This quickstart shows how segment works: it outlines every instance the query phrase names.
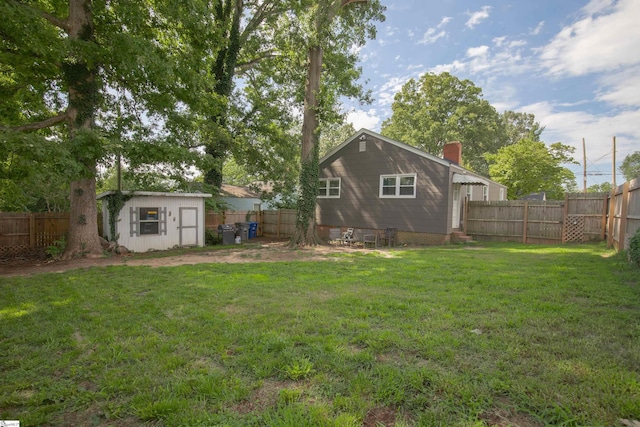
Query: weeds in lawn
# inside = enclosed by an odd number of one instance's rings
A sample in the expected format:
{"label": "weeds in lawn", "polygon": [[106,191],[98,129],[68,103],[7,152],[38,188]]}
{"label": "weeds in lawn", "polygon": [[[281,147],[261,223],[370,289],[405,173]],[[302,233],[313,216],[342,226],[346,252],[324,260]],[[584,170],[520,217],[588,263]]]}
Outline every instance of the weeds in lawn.
{"label": "weeds in lawn", "polygon": [[209,264],[161,268],[117,266],[0,280],[0,419],[20,419],[24,425],[53,425],[74,420],[77,425],[246,426],[474,426],[615,425],[618,419],[640,420],[640,276],[637,269],[618,261],[601,245],[551,247],[514,245],[489,245],[472,251],[459,246],[390,252],[390,257],[351,253],[320,262]]}

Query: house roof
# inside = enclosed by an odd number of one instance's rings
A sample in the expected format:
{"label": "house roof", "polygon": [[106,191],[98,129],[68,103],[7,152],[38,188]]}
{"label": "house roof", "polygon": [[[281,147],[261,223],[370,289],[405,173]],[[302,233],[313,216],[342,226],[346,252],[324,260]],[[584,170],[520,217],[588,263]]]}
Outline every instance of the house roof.
{"label": "house roof", "polygon": [[[211,194],[203,193],[192,193],[170,192],[161,192],[139,191],[122,191],[122,194],[126,195],[137,196],[151,196],[174,197],[201,198],[209,198],[213,196]],[[110,190],[97,195],[97,199],[100,199],[118,192],[114,190]]]}
{"label": "house roof", "polygon": [[224,197],[249,198],[253,198],[260,199],[261,196],[247,187],[236,186],[227,184],[222,184],[220,191],[220,195]]}
{"label": "house roof", "polygon": [[452,183],[457,183],[471,185],[489,185],[488,180],[481,178],[477,176],[465,173],[461,173],[453,172]]}
{"label": "house roof", "polygon": [[352,136],[344,142],[332,150],[321,159],[320,160],[320,164],[339,151],[345,146],[364,135],[369,135],[390,144],[411,152],[417,155],[428,159],[445,166],[449,166],[453,163],[449,161],[430,154],[410,145],[391,139],[372,131],[363,128],[358,131]]}

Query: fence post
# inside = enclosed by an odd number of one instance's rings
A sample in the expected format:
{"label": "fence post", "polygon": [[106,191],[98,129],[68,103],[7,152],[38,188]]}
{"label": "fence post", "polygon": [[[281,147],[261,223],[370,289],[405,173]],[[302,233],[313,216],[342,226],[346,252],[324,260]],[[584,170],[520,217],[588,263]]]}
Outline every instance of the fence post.
{"label": "fence post", "polygon": [[30,212],[29,217],[29,242],[30,248],[35,248],[36,244],[36,235],[35,218],[35,214]]}
{"label": "fence post", "polygon": [[614,234],[615,212],[616,200],[617,192],[617,188],[612,188],[610,195],[609,208],[608,234],[607,242],[607,246],[610,247],[614,244]]}
{"label": "fence post", "polygon": [[277,217],[277,238],[280,238],[281,217],[281,210],[279,207]]}
{"label": "fence post", "polygon": [[523,223],[523,243],[526,244],[527,242],[528,216],[528,201],[524,202]]}
{"label": "fence post", "polygon": [[607,215],[607,206],[608,196],[604,194],[603,201],[602,217],[601,232],[601,239],[604,241],[606,238]]}
{"label": "fence post", "polygon": [[565,197],[563,209],[562,226],[562,244],[565,244],[567,240],[567,235],[566,237],[567,231],[568,220],[569,210],[569,193],[565,193]]}
{"label": "fence post", "polygon": [[626,249],[627,213],[628,213],[629,187],[630,183],[628,180],[623,186],[622,202],[621,211],[619,235],[619,240],[618,244],[619,246],[618,250],[622,250]]}

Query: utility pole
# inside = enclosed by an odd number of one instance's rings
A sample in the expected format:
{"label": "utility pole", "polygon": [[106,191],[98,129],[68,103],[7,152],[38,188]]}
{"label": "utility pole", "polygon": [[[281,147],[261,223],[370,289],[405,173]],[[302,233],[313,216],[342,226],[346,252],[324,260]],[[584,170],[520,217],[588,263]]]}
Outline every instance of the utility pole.
{"label": "utility pole", "polygon": [[587,172],[586,153],[585,142],[585,138],[582,138],[583,158],[583,191],[586,195],[587,191]]}

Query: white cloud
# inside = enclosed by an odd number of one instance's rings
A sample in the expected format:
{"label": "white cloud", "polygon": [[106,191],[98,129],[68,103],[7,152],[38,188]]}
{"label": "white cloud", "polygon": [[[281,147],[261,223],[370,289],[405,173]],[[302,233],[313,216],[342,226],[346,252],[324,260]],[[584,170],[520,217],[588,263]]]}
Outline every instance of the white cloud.
{"label": "white cloud", "polygon": [[640,26],[637,22],[637,18],[640,14],[640,0],[620,0],[615,4],[610,0],[594,0],[582,10],[587,15],[578,21],[562,29],[546,47],[542,48],[540,57],[544,65],[552,75],[559,76],[571,75],[575,76],[584,75],[596,72],[606,72],[617,68],[640,63]]}
{"label": "white cloud", "polygon": [[[559,142],[575,147],[578,153],[582,150],[582,138],[586,139],[588,161],[592,159],[606,158],[607,154],[611,152],[613,135],[617,140],[617,158],[622,159],[627,155],[632,153],[637,147],[637,142],[640,138],[640,111],[626,111],[613,115],[597,115],[582,111],[559,111],[553,102],[547,101],[524,106],[520,110],[535,114],[536,120],[545,128],[542,137],[547,143]],[[611,161],[611,156],[604,161]]]}
{"label": "white cloud", "polygon": [[489,51],[489,47],[485,45],[481,45],[483,46],[469,48],[467,51],[467,57],[473,58],[478,57],[483,57],[487,55]]}
{"label": "white cloud", "polygon": [[446,36],[446,32],[443,30],[439,32],[436,33],[437,30],[433,28],[429,28],[422,38],[418,43],[421,44],[432,44],[436,42],[437,40]]}
{"label": "white cloud", "polygon": [[603,101],[615,106],[640,106],[640,65],[636,65],[620,72],[610,74],[600,79],[600,83],[602,87],[598,92],[596,100]]}
{"label": "white cloud", "polygon": [[545,22],[546,21],[542,21],[538,23],[538,24],[534,29],[530,30],[529,34],[532,35],[536,35],[540,34],[541,31],[544,26]]}
{"label": "white cloud", "polygon": [[417,44],[431,44],[435,43],[439,39],[444,37],[447,35],[446,31],[442,30],[446,24],[450,22],[453,19],[450,17],[443,17],[440,22],[436,27],[432,27],[427,30],[424,34],[422,38]]}
{"label": "white cloud", "polygon": [[468,28],[472,29],[483,21],[489,17],[489,11],[493,8],[490,6],[482,6],[481,10],[473,13],[469,13],[470,17],[465,24]]}
{"label": "white cloud", "polygon": [[390,105],[393,103],[395,94],[401,90],[403,85],[412,77],[410,76],[403,76],[401,77],[394,77],[389,80],[383,84],[378,93],[379,97],[379,104],[383,106]]}
{"label": "white cloud", "polygon": [[368,111],[354,111],[347,114],[347,121],[353,125],[356,130],[362,129],[363,128],[375,131],[379,131],[381,123],[381,119],[378,115],[376,109],[371,109]]}

